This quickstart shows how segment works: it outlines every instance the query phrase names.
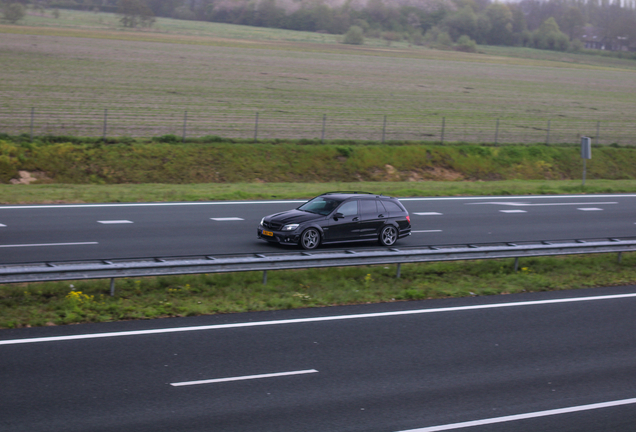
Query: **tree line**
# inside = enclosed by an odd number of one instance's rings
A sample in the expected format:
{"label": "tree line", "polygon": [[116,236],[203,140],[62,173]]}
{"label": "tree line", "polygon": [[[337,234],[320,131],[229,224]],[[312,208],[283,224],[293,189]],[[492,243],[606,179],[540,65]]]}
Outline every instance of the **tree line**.
{"label": "tree line", "polygon": [[129,27],[153,25],[154,17],[166,17],[345,35],[344,43],[363,43],[365,37],[382,37],[388,42],[406,40],[417,45],[427,44],[443,48],[458,44],[468,50],[475,50],[475,44],[522,46],[565,51],[589,47],[609,50],[636,51],[636,0],[522,0],[517,3],[504,3],[488,0],[36,0],[50,7],[95,10],[120,13],[122,25]]}

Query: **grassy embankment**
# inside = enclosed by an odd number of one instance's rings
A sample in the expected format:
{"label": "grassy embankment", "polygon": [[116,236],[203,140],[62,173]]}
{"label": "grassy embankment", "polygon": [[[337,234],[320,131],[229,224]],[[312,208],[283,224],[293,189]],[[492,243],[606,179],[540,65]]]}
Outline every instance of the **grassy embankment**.
{"label": "grassy embankment", "polygon": [[341,144],[310,145],[306,142],[285,142],[252,144],[223,142],[174,144],[156,143],[138,143],[124,144],[18,143],[0,140],[0,183],[19,178],[19,171],[27,171],[39,178],[38,185],[0,185],[0,203],[75,202],[180,201],[311,197],[326,190],[343,189],[365,190],[398,196],[447,195],[489,195],[618,192],[634,192],[636,175],[636,148],[599,147],[594,149],[593,159],[588,163],[586,188],[581,187],[582,163],[576,146],[520,146],[438,145],[398,143],[393,145],[363,144],[351,141]]}
{"label": "grassy embankment", "polygon": [[267,285],[262,285],[261,273],[238,273],[230,274],[119,279],[116,283],[116,297],[108,296],[109,284],[108,280],[48,283],[24,285],[4,285],[0,291],[0,328],[7,328],[153,318],[296,308],[433,298],[457,297],[585,288],[599,286],[636,284],[636,254],[624,255],[620,265],[614,255],[555,258],[530,258],[521,260],[519,272],[513,272],[513,260],[481,261],[453,263],[436,263],[403,265],[400,279],[395,278],[395,266],[356,267],[325,270],[316,269],[269,272]]}

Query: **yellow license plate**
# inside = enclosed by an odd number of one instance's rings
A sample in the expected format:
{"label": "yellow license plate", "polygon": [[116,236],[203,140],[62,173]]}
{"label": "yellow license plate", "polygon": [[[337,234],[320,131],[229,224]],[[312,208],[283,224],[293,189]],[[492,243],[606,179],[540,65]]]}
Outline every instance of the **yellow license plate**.
{"label": "yellow license plate", "polygon": [[273,232],[267,231],[262,231],[262,234],[266,236],[273,236]]}

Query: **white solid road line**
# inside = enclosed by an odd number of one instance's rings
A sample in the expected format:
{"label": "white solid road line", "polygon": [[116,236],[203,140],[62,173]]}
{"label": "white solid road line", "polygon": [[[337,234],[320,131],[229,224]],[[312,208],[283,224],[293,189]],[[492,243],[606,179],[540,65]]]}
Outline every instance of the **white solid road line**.
{"label": "white solid road line", "polygon": [[27,244],[5,245],[0,245],[0,248],[27,247],[33,247],[56,246],[64,246],[87,245],[95,245],[99,242],[74,242],[72,243],[58,243],[36,244]]}
{"label": "white solid road line", "polygon": [[218,221],[241,221],[245,220],[243,218],[235,217],[224,217],[220,218],[210,218],[211,220]]}
{"label": "white solid road line", "polygon": [[510,202],[480,202],[478,203],[469,203],[466,205],[482,205],[487,204],[494,205],[517,206],[534,206],[532,207],[541,206],[560,206],[583,205],[609,205],[618,204],[618,202],[606,202],[572,203],[532,203]]}
{"label": "white solid road line", "polygon": [[26,205],[4,206],[0,206],[0,210],[21,209],[63,208],[75,208],[128,207],[144,207],[167,206],[191,206],[214,205],[260,204],[275,204],[279,203],[283,204],[302,203],[308,202],[305,200],[291,200],[287,201],[239,201],[199,202],[180,202],[158,203],[118,203],[96,204],[69,204],[47,205]]}
{"label": "white solid road line", "polygon": [[361,314],[317,317],[293,319],[236,323],[201,326],[169,328],[145,330],[116,332],[47,337],[5,340],[0,340],[0,345],[14,345],[19,344],[73,340],[128,336],[172,333],[183,332],[226,329],[277,325],[357,319],[399,316],[434,313],[455,312],[515,307],[596,301],[632,298],[636,297],[636,293],[614,295],[568,298],[521,302],[484,304],[480,305],[425,309],[385,312]]}
{"label": "white solid road line", "polygon": [[636,398],[628,399],[593,404],[557,409],[536,412],[523,414],[500,417],[466,422],[444,425],[407,430],[399,432],[434,432],[461,429],[477,426],[508,422],[534,418],[592,410],[618,406],[636,404]]}
{"label": "white solid road line", "polygon": [[[108,207],[141,207],[164,206],[190,206],[213,205],[278,204],[285,204],[304,203],[308,200],[271,200],[269,201],[229,201],[207,202],[178,202],[156,203],[117,203],[95,204],[58,204],[36,205],[8,205],[0,206],[0,210],[23,209],[58,208]],[[496,199],[509,200],[521,199],[525,200],[540,199],[569,199],[571,198],[580,199],[586,195],[539,195],[531,196],[509,196],[501,197],[493,196],[471,197],[428,197],[400,198],[400,201],[453,201],[466,200],[470,201],[481,200],[492,200]],[[636,198],[635,194],[615,194],[613,195],[589,195],[590,198]]]}
{"label": "white solid road line", "polygon": [[131,224],[134,222],[127,220],[105,220],[103,221],[97,221],[98,223],[105,224]]}
{"label": "white solid road line", "polygon": [[306,370],[286,372],[265,374],[244,376],[238,377],[234,377],[215,379],[204,380],[184,382],[172,383],[170,385],[175,387],[216,383],[237,381],[257,379],[276,377],[289,376],[305,374],[317,373],[319,370],[312,369],[310,370]]}

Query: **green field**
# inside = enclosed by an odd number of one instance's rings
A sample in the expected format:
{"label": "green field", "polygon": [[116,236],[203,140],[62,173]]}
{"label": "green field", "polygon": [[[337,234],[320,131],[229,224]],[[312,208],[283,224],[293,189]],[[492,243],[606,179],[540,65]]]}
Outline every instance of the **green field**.
{"label": "green field", "polygon": [[0,75],[4,84],[0,104],[0,132],[13,134],[30,133],[32,107],[34,111],[33,127],[36,134],[102,136],[106,117],[106,135],[147,137],[168,134],[183,135],[185,122],[187,136],[217,135],[222,137],[249,138],[321,138],[324,130],[326,139],[411,140],[440,141],[444,122],[444,140],[472,142],[577,142],[581,135],[596,137],[599,122],[599,144],[636,144],[636,62],[632,60],[524,49],[482,47],[480,54],[440,51],[396,42],[390,46],[373,38],[363,47],[339,44],[338,36],[200,22],[159,19],[151,30],[123,31],[112,14],[63,11],[60,18],[30,15],[19,25],[0,25]]}

